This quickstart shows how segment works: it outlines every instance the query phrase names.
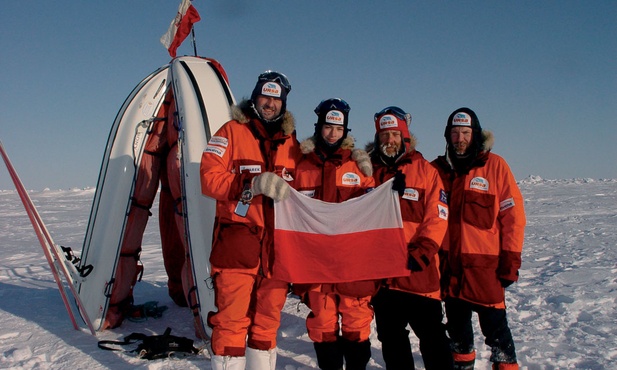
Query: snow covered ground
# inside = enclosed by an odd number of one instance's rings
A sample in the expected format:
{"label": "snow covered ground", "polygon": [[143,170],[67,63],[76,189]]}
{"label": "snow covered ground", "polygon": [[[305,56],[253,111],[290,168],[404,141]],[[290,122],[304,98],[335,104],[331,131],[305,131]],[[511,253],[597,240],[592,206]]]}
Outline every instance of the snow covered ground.
{"label": "snow covered ground", "polygon": [[[520,281],[508,290],[509,319],[522,369],[616,369],[617,358],[617,180],[545,180],[532,176],[519,183],[525,199],[528,220]],[[204,356],[148,361],[118,352],[103,351],[96,346],[99,339],[118,340],[133,332],[160,334],[170,326],[174,335],[194,338],[190,312],[174,305],[167,293],[155,217],[151,219],[144,240],[143,260],[145,273],[135,292],[137,304],[153,300],[169,307],[161,319],[150,319],[144,322],[127,322],[117,329],[99,333],[97,339],[86,330],[75,331],[72,327],[43,254],[15,190],[0,191],[0,368],[47,369],[209,369],[209,360]],[[94,193],[93,189],[34,191],[30,194],[56,243],[80,250]],[[307,309],[291,297],[284,310],[280,335],[278,368],[288,370],[317,368],[312,346],[304,326]],[[477,369],[488,369],[490,352],[484,344],[476,322]],[[372,334],[373,356],[368,369],[384,369],[379,342]],[[411,337],[418,369],[423,369],[416,339]]]}

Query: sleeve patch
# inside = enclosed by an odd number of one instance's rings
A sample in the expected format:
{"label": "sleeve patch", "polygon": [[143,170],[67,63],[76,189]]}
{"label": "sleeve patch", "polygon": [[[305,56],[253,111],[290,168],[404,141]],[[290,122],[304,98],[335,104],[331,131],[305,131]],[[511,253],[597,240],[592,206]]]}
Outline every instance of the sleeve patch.
{"label": "sleeve patch", "polygon": [[228,139],[224,137],[220,136],[212,136],[208,144],[217,145],[226,148],[228,145]]}
{"label": "sleeve patch", "polygon": [[448,204],[448,197],[447,193],[443,190],[440,190],[439,197],[439,201],[445,204]]}
{"label": "sleeve patch", "polygon": [[211,145],[208,145],[204,151],[206,153],[211,153],[216,155],[222,158],[226,151],[227,150],[220,147]]}
{"label": "sleeve patch", "polygon": [[448,208],[442,205],[438,204],[438,210],[439,218],[446,220],[448,219]]}
{"label": "sleeve patch", "polygon": [[505,200],[500,202],[500,212],[504,211],[510,208],[514,207],[515,203],[513,198],[509,198]]}

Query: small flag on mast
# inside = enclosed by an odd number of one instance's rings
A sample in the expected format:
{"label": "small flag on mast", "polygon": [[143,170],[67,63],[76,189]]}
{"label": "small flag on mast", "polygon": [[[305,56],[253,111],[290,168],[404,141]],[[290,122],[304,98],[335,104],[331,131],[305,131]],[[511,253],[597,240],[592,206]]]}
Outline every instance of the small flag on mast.
{"label": "small flag on mast", "polygon": [[186,38],[192,29],[194,23],[197,23],[201,19],[199,14],[195,8],[191,5],[191,0],[182,0],[176,16],[172,21],[167,32],[161,37],[160,42],[167,48],[169,53],[172,58],[175,58],[177,49]]}

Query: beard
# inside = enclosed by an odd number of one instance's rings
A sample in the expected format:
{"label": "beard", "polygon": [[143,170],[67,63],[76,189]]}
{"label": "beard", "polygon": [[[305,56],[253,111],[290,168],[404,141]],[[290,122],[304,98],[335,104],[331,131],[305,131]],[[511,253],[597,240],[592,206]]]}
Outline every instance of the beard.
{"label": "beard", "polygon": [[457,156],[464,156],[467,154],[469,147],[470,146],[466,143],[458,143],[453,145],[453,149]]}
{"label": "beard", "polygon": [[383,155],[390,158],[396,157],[400,150],[400,146],[398,146],[394,144],[382,144],[381,146],[380,144],[380,149]]}

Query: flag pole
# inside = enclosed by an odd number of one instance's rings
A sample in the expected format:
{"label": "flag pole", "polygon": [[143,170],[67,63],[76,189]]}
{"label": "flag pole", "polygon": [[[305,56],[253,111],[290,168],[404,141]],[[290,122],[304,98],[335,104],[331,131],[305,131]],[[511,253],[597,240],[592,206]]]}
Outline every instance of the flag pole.
{"label": "flag pole", "polygon": [[191,29],[192,36],[192,40],[194,51],[194,56],[197,57],[196,42],[194,28],[193,26]]}

